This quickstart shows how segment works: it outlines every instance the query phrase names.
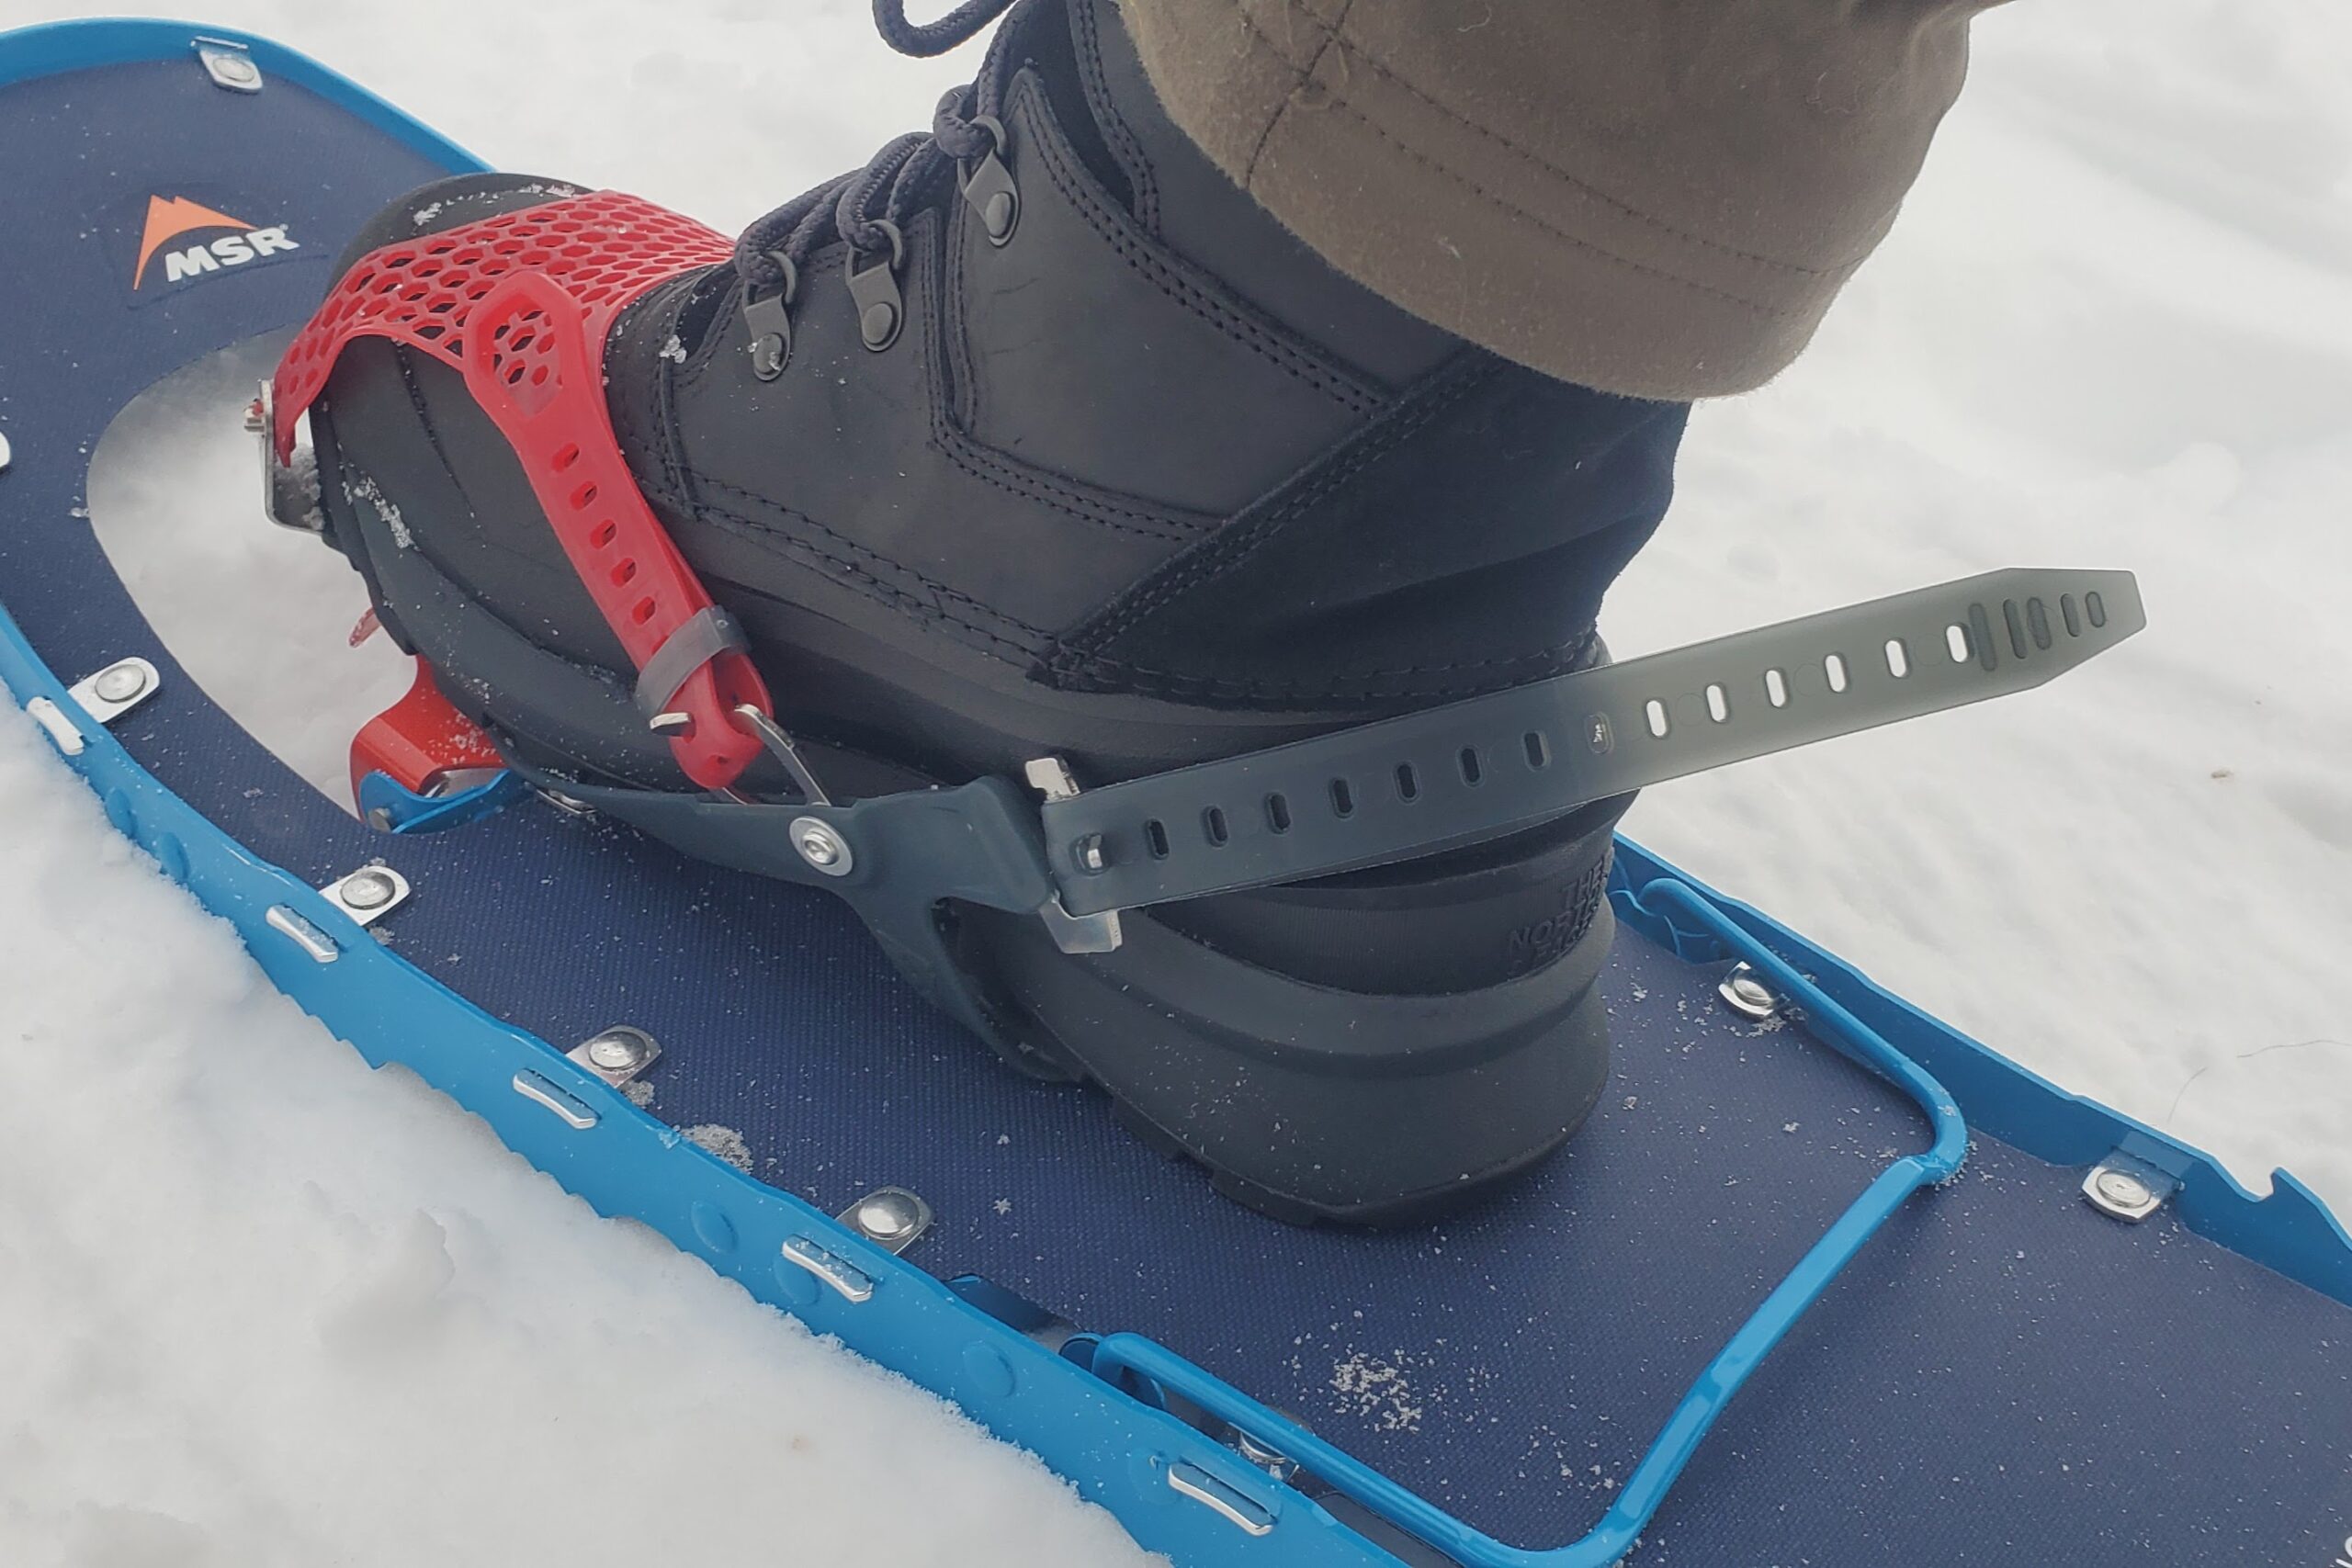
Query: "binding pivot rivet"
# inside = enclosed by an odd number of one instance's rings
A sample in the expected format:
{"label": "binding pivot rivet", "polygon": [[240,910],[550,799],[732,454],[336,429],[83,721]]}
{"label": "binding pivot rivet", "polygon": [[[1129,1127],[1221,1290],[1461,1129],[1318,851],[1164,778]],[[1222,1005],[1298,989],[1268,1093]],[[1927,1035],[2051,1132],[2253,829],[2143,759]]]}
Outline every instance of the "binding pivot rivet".
{"label": "binding pivot rivet", "polygon": [[824,874],[836,876],[848,875],[855,863],[849,845],[830,825],[815,818],[804,817],[794,820],[788,829],[791,841],[805,862]]}

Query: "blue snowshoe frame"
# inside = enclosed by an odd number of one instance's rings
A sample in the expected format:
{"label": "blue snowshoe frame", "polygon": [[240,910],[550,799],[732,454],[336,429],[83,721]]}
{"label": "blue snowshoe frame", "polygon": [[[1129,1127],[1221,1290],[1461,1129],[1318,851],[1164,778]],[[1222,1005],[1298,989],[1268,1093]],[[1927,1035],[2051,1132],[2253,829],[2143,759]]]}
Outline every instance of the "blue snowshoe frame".
{"label": "blue snowshoe frame", "polygon": [[[1747,1377],[1914,1192],[1954,1178],[1975,1132],[2052,1166],[2084,1168],[2120,1154],[2175,1190],[2165,1208],[2187,1229],[2342,1306],[2352,1306],[2352,1240],[2309,1191],[2282,1172],[2259,1201],[2198,1150],[2054,1087],[1889,995],[1781,926],[1622,841],[1611,894],[1628,942],[1654,944],[1685,964],[1747,964],[1815,1037],[1899,1088],[1928,1124],[1927,1147],[1891,1158],[1699,1373],[1586,1536],[1548,1551],[1509,1546],[1152,1339],[1135,1334],[1031,1335],[1033,1311],[985,1280],[935,1278],[811,1205],[714,1158],[544,1040],[499,1021],[353,924],[349,915],[304,881],[253,854],[162,784],[82,707],[0,607],[0,678],[98,795],[113,825],[238,931],[274,985],[378,1065],[398,1060],[488,1122],[503,1141],[605,1214],[639,1218],[767,1303],[947,1398],[1001,1437],[1028,1448],[1119,1517],[1137,1540],[1183,1564],[1369,1565],[1427,1558],[1419,1541],[1471,1568],[1600,1568],[1632,1551],[1693,1452]],[[486,165],[338,74],[270,42],[184,23],[97,20],[0,33],[0,91],[48,76],[172,62],[194,74],[202,47],[246,59],[270,91],[311,94],[414,156],[420,178]],[[0,481],[0,521],[69,509],[80,496],[88,450],[141,382],[44,390],[40,405],[0,380],[0,431],[17,442]],[[524,792],[503,783],[452,802],[380,801],[406,831],[421,831],[492,812]],[[1247,1446],[1287,1458],[1317,1483],[1314,1496],[1244,1456]],[[0,527],[0,604],[28,573],[6,536]],[[234,333],[174,344],[175,365],[226,346]],[[2320,1498],[2306,1535],[2325,1550],[2333,1499]],[[10,359],[0,332],[0,373],[35,368]],[[2347,1409],[2318,1438],[2352,1429]]]}

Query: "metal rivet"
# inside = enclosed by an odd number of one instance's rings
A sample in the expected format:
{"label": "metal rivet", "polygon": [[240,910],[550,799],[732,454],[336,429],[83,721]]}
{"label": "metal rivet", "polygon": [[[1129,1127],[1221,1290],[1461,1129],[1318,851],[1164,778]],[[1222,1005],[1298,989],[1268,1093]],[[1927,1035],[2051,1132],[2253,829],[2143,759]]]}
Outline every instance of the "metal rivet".
{"label": "metal rivet", "polygon": [[999,191],[989,195],[982,213],[983,221],[989,238],[1001,244],[1009,239],[1013,230],[1017,210],[1014,197],[1010,191]]}
{"label": "metal rivet", "polygon": [[1779,1001],[1748,964],[1741,963],[1735,966],[1719,985],[1719,995],[1729,1007],[1742,1017],[1759,1021],[1772,1018],[1779,1010]]}
{"label": "metal rivet", "polygon": [[2178,1186],[2177,1182],[2119,1150],[2093,1168],[2083,1183],[2082,1193],[2091,1205],[2110,1217],[2136,1224],[2152,1216]]}
{"label": "metal rivet", "polygon": [[156,692],[161,677],[153,664],[141,657],[120,659],[71,686],[69,694],[80,707],[101,724],[112,724]]}
{"label": "metal rivet", "polygon": [[241,45],[224,43],[216,45],[198,39],[197,51],[200,63],[214,84],[227,90],[249,94],[261,92],[265,82],[261,71]]}
{"label": "metal rivet", "polygon": [[319,889],[328,900],[359,924],[366,927],[400,906],[410,897],[411,887],[401,874],[387,866],[367,865]]}
{"label": "metal rivet", "polygon": [[2107,1170],[2099,1173],[2097,1181],[2098,1193],[2118,1205],[2131,1207],[2144,1204],[2151,1195],[2146,1187],[2137,1177],[2120,1170]]}
{"label": "metal rivet", "polygon": [[1093,832],[1080,839],[1073,847],[1073,860],[1081,870],[1090,874],[1099,874],[1105,870],[1108,864],[1102,834]]}
{"label": "metal rivet", "polygon": [[895,1254],[903,1252],[928,1230],[934,1217],[929,1204],[917,1194],[899,1187],[884,1187],[864,1196],[837,1217],[861,1235]]}
{"label": "metal rivet", "polygon": [[598,1032],[566,1053],[568,1058],[583,1066],[614,1087],[625,1085],[643,1072],[662,1054],[660,1045],[649,1032],[631,1025],[616,1024]]}
{"label": "metal rivet", "polygon": [[362,870],[346,878],[342,885],[342,897],[350,906],[363,910],[380,908],[391,900],[397,889],[389,876],[378,870]]}
{"label": "metal rivet", "polygon": [[898,335],[899,317],[899,310],[888,301],[877,300],[866,307],[860,316],[860,325],[863,341],[868,348],[878,352],[890,346]]}
{"label": "metal rivet", "polygon": [[789,826],[789,837],[796,850],[808,863],[828,876],[847,875],[854,866],[854,859],[849,845],[831,826],[818,818],[805,817],[795,819]]}
{"label": "metal rivet", "polygon": [[637,1041],[619,1035],[605,1035],[591,1041],[587,1047],[591,1060],[596,1066],[612,1071],[634,1067],[642,1060],[643,1048]]}
{"label": "metal rivet", "polygon": [[94,690],[101,698],[113,703],[126,702],[145,689],[148,676],[139,666],[128,663],[119,663],[100,672],[94,680]]}
{"label": "metal rivet", "polygon": [[1298,1472],[1300,1467],[1296,1461],[1261,1443],[1246,1432],[1235,1428],[1231,1434],[1233,1446],[1243,1458],[1275,1479],[1286,1481]]}
{"label": "metal rivet", "polygon": [[860,1204],[856,1217],[860,1228],[879,1239],[895,1239],[910,1228],[911,1217],[896,1207],[877,1201]]}
{"label": "metal rivet", "polygon": [[786,364],[786,343],[782,333],[763,333],[752,341],[751,351],[755,377],[763,381],[773,381],[782,375]]}

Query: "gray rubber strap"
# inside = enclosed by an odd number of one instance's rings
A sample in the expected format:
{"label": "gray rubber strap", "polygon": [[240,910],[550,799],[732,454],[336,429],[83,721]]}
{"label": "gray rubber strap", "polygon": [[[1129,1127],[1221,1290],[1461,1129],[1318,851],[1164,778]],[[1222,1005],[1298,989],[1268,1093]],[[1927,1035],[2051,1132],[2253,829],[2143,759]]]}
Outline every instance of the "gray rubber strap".
{"label": "gray rubber strap", "polygon": [[2113,646],[2145,625],[2136,583],[2130,572],[2013,569],[1943,584],[1249,754],[1087,791],[1042,807],[1049,862],[1069,913],[1085,915],[1318,876],[1438,852],[1555,818],[1585,804],[1697,772],[2037,686]]}
{"label": "gray rubber strap", "polygon": [[633,692],[633,704],[649,719],[664,711],[680,688],[700,669],[723,652],[744,650],[748,645],[738,626],[723,609],[711,604],[683,623],[642,666]]}

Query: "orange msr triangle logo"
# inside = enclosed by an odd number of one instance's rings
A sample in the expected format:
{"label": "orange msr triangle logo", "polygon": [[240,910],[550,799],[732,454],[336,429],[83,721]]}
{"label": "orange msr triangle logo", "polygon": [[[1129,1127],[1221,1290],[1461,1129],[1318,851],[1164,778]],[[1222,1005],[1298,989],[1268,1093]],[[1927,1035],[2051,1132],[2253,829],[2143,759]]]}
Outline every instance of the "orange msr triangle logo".
{"label": "orange msr triangle logo", "polygon": [[255,226],[183,197],[164,197],[151,196],[134,278],[134,290],[141,286],[150,263],[154,254],[169,241],[198,230],[226,229],[250,232]]}

